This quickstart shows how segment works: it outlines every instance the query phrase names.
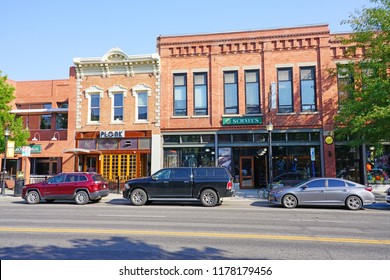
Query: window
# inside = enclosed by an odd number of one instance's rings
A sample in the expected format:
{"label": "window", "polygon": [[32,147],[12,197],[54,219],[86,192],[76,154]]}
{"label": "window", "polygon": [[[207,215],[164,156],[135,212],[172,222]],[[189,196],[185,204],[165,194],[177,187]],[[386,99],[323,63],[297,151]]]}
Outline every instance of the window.
{"label": "window", "polygon": [[124,98],[127,97],[127,88],[124,87],[120,85],[115,85],[109,88],[108,89],[108,95],[112,100],[112,104],[111,121],[117,123],[122,123],[124,120]]}
{"label": "window", "polygon": [[259,86],[259,71],[257,70],[252,70],[250,71],[246,71],[245,74],[245,79],[246,87],[245,85],[246,95],[246,114],[260,114],[260,107]]}
{"label": "window", "polygon": [[114,93],[113,96],[113,121],[123,121],[124,101],[123,93]]}
{"label": "window", "polygon": [[229,72],[224,72],[224,113],[227,114],[237,114],[239,113],[238,108],[238,75],[237,71],[231,71]]}
{"label": "window", "polygon": [[[50,114],[44,114],[46,115],[41,115],[40,129],[51,129],[51,123],[52,115]],[[49,103],[45,104],[42,104],[42,108],[45,109],[51,109],[52,107],[53,106]]]}
{"label": "window", "polygon": [[344,181],[333,179],[329,179],[328,182],[328,187],[344,187],[347,185],[345,185]]}
{"label": "window", "polygon": [[100,99],[103,98],[103,94],[104,90],[101,88],[97,86],[92,86],[84,90],[85,98],[88,99],[88,105],[89,111],[88,118],[87,122],[92,122],[96,123],[100,122]]}
{"label": "window", "polygon": [[187,75],[185,74],[174,74],[174,115],[177,116],[186,116],[187,114]]}
{"label": "window", "polygon": [[325,180],[317,180],[313,181],[307,184],[307,187],[310,188],[324,188],[325,186]]}
{"label": "window", "polygon": [[292,77],[292,68],[281,68],[277,70],[278,84],[278,112],[281,113],[288,113],[293,112],[293,106]]}
{"label": "window", "polygon": [[90,97],[90,121],[95,122],[99,122],[100,120],[100,94],[91,94]]}
{"label": "window", "polygon": [[348,99],[349,95],[348,91],[349,89],[353,84],[353,77],[349,74],[347,69],[341,65],[338,65],[337,69],[338,87],[338,96],[339,106],[344,100]]}
{"label": "window", "polygon": [[191,178],[191,170],[189,169],[173,169],[171,173],[170,179],[178,179],[189,180],[187,179]]}
{"label": "window", "polygon": [[208,115],[208,105],[207,98],[208,100],[207,87],[207,73],[194,73],[194,114],[197,115]]}
{"label": "window", "polygon": [[56,129],[58,130],[63,129],[67,129],[68,125],[67,127],[68,121],[68,114],[56,114]]}
{"label": "window", "polygon": [[131,88],[132,95],[135,99],[136,108],[135,109],[135,117],[136,121],[145,122],[148,120],[148,99],[151,95],[152,88],[145,84],[137,84],[137,85]]}
{"label": "window", "polygon": [[301,111],[304,112],[312,112],[316,111],[316,97],[315,74],[315,67],[302,67],[301,69],[300,67],[301,91]]}
{"label": "window", "polygon": [[148,96],[147,92],[140,92],[138,93],[137,104],[137,119],[140,120],[147,120],[148,118]]}

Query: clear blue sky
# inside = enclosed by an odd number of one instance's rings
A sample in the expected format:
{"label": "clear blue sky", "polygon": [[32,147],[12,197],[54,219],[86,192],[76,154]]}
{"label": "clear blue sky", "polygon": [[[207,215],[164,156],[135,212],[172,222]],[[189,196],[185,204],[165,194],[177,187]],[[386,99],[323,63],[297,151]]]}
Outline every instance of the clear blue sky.
{"label": "clear blue sky", "polygon": [[10,79],[18,81],[31,80],[44,80],[68,78],[70,68],[73,64],[73,57],[100,57],[113,47],[118,47],[129,55],[156,53],[156,38],[160,35],[176,35],[265,29],[328,23],[332,33],[351,31],[350,25],[340,24],[358,9],[374,5],[368,0],[328,0],[324,1],[304,0],[283,0],[279,1],[259,0],[196,0],[192,1],[180,0],[104,0],[69,0],[65,1],[43,0],[12,0],[0,3],[0,71]]}

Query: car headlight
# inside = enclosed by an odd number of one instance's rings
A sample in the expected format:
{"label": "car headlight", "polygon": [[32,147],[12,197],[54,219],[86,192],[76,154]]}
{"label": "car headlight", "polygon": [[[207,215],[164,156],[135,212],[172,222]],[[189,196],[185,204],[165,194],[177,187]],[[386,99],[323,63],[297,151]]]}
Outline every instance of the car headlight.
{"label": "car headlight", "polygon": [[130,190],[130,185],[127,183],[124,184],[124,189],[128,190],[129,188]]}

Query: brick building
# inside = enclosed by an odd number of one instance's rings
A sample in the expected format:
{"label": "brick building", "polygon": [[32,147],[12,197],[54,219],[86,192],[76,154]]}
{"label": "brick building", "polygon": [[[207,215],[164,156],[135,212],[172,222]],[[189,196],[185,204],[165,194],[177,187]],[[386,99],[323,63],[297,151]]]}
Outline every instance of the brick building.
{"label": "brick building", "polygon": [[267,181],[268,158],[268,135],[265,124],[273,123],[272,140],[273,176],[289,171],[303,172],[308,176],[336,176],[335,144],[332,140],[333,132],[333,117],[338,107],[337,77],[331,75],[328,69],[335,68],[338,59],[344,59],[340,43],[333,38],[327,25],[310,26],[265,30],[177,36],[160,36],[157,43],[161,60],[161,89],[163,106],[161,110],[161,134],[163,138],[163,166],[195,166],[220,165],[228,167],[240,182],[242,188],[254,188]]}
{"label": "brick building", "polygon": [[161,142],[160,138],[159,119],[160,97],[159,87],[160,63],[159,56],[155,54],[130,56],[119,49],[115,48],[107,52],[104,56],[95,58],[75,58],[74,62],[76,70],[76,114],[75,125],[77,132],[75,136],[75,148],[65,151],[76,155],[75,170],[82,171],[97,171],[109,180],[125,179],[144,176],[158,170],[160,166],[159,152]]}
{"label": "brick building", "polygon": [[7,158],[7,171],[9,175],[15,176],[17,171],[23,171],[27,183],[42,180],[44,177],[64,171],[72,171],[74,166],[74,161],[71,155],[64,153],[64,150],[74,145],[75,117],[75,94],[74,69],[70,68],[70,79],[35,81],[24,81],[20,82],[12,81],[8,81],[14,86],[16,99],[10,104],[12,108],[12,113],[23,118],[25,126],[29,129],[31,137],[29,139],[30,155],[26,154],[23,156],[22,151],[22,147],[16,147],[15,152],[15,158]]}
{"label": "brick building", "polygon": [[20,154],[7,164],[7,169],[23,170],[26,174],[47,175],[70,170],[86,171],[93,170],[103,174],[106,179],[113,180],[144,176],[167,166],[227,166],[243,188],[256,188],[269,180],[269,134],[265,126],[272,123],[272,173],[274,177],[287,172],[298,172],[307,176],[334,176],[347,167],[354,171],[353,181],[361,181],[365,173],[366,148],[353,149],[345,142],[333,140],[333,118],[338,109],[338,101],[345,93],[338,87],[349,79],[341,74],[335,75],[330,70],[352,59],[362,59],[363,51],[358,49],[353,57],[345,57],[345,47],[338,38],[348,34],[331,34],[327,24],[276,29],[176,36],[158,36],[157,41],[158,54],[138,55],[130,56],[115,47],[101,57],[89,58],[75,58],[69,79],[52,81],[14,82],[16,98],[12,105],[14,114],[23,116],[31,134],[32,152],[25,165]]}

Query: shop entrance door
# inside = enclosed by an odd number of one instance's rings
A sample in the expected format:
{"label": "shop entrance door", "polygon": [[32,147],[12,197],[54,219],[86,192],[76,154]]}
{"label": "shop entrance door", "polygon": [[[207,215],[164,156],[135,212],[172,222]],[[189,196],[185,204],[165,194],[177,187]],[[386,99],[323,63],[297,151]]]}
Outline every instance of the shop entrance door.
{"label": "shop entrance door", "polygon": [[87,172],[98,172],[97,164],[98,160],[98,155],[87,155],[89,156],[85,156],[84,165],[83,170]]}
{"label": "shop entrance door", "polygon": [[254,188],[254,157],[252,156],[241,156],[240,159],[240,188],[246,189],[250,189]]}

